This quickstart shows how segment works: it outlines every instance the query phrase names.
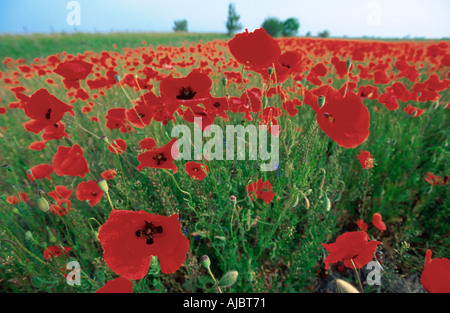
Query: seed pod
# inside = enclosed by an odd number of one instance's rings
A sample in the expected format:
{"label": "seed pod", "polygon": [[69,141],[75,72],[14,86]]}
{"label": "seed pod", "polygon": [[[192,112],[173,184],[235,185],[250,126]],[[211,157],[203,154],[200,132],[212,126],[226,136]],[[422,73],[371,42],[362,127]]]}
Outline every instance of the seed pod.
{"label": "seed pod", "polygon": [[43,197],[39,197],[37,201],[37,202],[39,209],[43,211],[44,212],[48,212],[50,208],[50,205],[47,200]]}
{"label": "seed pod", "polygon": [[331,207],[331,202],[327,196],[325,196],[325,202],[324,200],[325,204],[325,207],[326,211],[330,211]]}
{"label": "seed pod", "polygon": [[200,265],[201,264],[204,268],[208,269],[210,267],[211,263],[211,262],[208,256],[206,255],[204,255],[199,258]]}
{"label": "seed pod", "polygon": [[121,78],[117,73],[114,77],[117,82],[120,83],[121,79]]}
{"label": "seed pod", "polygon": [[102,178],[97,180],[97,183],[100,189],[106,194],[108,194],[109,190],[108,184],[107,183],[105,179]]}
{"label": "seed pod", "polygon": [[351,60],[348,59],[346,62],[346,65],[347,69],[350,69],[351,65]]}
{"label": "seed pod", "polygon": [[229,287],[233,285],[236,281],[238,276],[238,272],[234,270],[228,272],[220,279],[219,284],[220,287]]}
{"label": "seed pod", "polygon": [[297,196],[292,206],[294,209],[298,204],[300,199],[300,195],[297,195]]}
{"label": "seed pod", "polygon": [[322,107],[324,105],[325,101],[325,96],[322,96],[322,95],[318,97],[318,103],[319,107]]}

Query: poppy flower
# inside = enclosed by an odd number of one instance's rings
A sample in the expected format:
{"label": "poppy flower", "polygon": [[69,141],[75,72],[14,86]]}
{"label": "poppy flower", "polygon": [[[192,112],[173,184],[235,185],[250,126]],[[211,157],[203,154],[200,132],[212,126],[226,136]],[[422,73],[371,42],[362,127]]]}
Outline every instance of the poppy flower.
{"label": "poppy flower", "polygon": [[182,105],[192,105],[209,101],[210,97],[210,92],[212,85],[212,81],[209,76],[193,69],[186,77],[178,78],[169,77],[160,81],[160,85],[159,87],[162,101],[166,101],[170,103],[176,103]]}
{"label": "poppy flower", "polygon": [[46,141],[36,141],[32,143],[31,143],[28,148],[32,150],[38,151],[41,150],[45,149],[46,145]]}
{"label": "poppy flower", "polygon": [[140,163],[137,167],[140,172],[144,167],[170,169],[175,173],[177,172],[177,166],[173,162],[177,157],[179,152],[178,147],[176,142],[178,138],[173,138],[170,142],[163,146],[159,148],[144,152],[139,154],[137,158]]}
{"label": "poppy flower", "polygon": [[294,51],[286,51],[277,58],[274,63],[275,67],[273,73],[269,76],[269,71],[265,69],[259,72],[266,81],[270,78],[273,83],[283,83],[289,78],[291,74],[304,72],[306,69],[306,60],[300,52]]}
{"label": "poppy flower", "polygon": [[126,109],[122,108],[112,108],[114,109],[109,109],[105,117],[107,119],[106,126],[108,128],[111,130],[115,129],[119,129],[121,133],[125,133],[131,129],[131,124],[130,126],[127,122],[126,115]]}
{"label": "poppy flower", "polygon": [[408,104],[404,109],[405,112],[412,117],[418,117],[422,115],[425,111],[422,109],[415,107],[410,104]]}
{"label": "poppy flower", "polygon": [[132,282],[128,279],[123,277],[119,277],[107,282],[106,283],[103,287],[102,287],[98,289],[95,293],[133,293],[133,287]]}
{"label": "poppy flower", "polygon": [[179,221],[179,216],[175,214],[168,217],[149,213],[143,210],[137,211],[118,210],[113,209],[106,223],[99,228],[98,238],[103,248],[104,252],[103,257],[107,265],[116,273],[122,277],[135,280],[143,278],[148,272],[152,256],[157,256],[160,264],[161,272],[167,274],[171,274],[178,270],[184,261],[189,248],[189,241],[181,232],[181,225]]}
{"label": "poppy flower", "polygon": [[368,242],[369,238],[366,232],[362,231],[357,231],[353,232],[347,232],[339,236],[334,243],[326,244],[321,245],[330,253],[325,260],[325,269],[327,270],[330,264],[338,262],[342,260],[345,266],[349,268],[353,268],[352,260],[356,269],[363,267],[373,259],[377,246],[382,243],[378,241],[372,241]]}
{"label": "poppy flower", "polygon": [[[309,91],[305,92],[305,103],[310,105],[316,113],[316,118],[319,125],[324,132],[341,147],[348,148],[354,148],[360,145],[367,139],[369,135],[370,117],[369,112],[362,102],[361,98],[354,93],[350,91],[344,97],[342,93],[326,85],[316,90],[321,92],[319,94]],[[325,104],[320,108],[317,100],[319,95],[325,96]]]}
{"label": "poppy flower", "polygon": [[83,182],[82,182],[77,186],[76,193],[78,200],[83,201],[88,201],[90,206],[94,206],[100,202],[102,198],[104,193],[100,188],[96,182],[92,180],[89,181]]}
{"label": "poppy flower", "polygon": [[208,174],[209,172],[209,168],[205,165],[201,163],[193,162],[188,162],[186,163],[185,164],[185,169],[188,174],[190,177],[200,181],[204,179]]}
{"label": "poppy flower", "polygon": [[141,140],[139,144],[140,144],[140,149],[145,150],[151,150],[157,146],[156,141],[152,138],[145,138]]}
{"label": "poppy flower", "polygon": [[430,172],[427,172],[426,175],[425,180],[433,186],[440,185],[445,185],[447,184],[449,180],[449,176],[446,176],[442,177],[434,174]]}
{"label": "poppy flower", "polygon": [[61,199],[56,201],[56,204],[54,204],[50,206],[50,210],[54,213],[60,216],[63,216],[67,214],[71,208],[71,201],[66,199]]}
{"label": "poppy flower", "polygon": [[431,259],[432,255],[432,251],[428,249],[425,256],[425,264],[421,276],[420,280],[423,287],[430,293],[450,293],[450,259],[446,258],[439,258]]}
{"label": "poppy flower", "polygon": [[251,183],[247,186],[247,190],[249,194],[250,199],[253,201],[257,199],[263,199],[266,204],[270,203],[273,199],[275,193],[272,192],[272,187],[271,183],[267,180],[263,182],[261,177],[257,182]]}
{"label": "poppy flower", "polygon": [[33,167],[27,172],[27,178],[32,182],[36,179],[41,179],[46,178],[50,180],[51,180],[51,176],[50,176],[53,172],[54,170],[52,166],[53,165],[45,164],[41,164]]}
{"label": "poppy flower", "polygon": [[53,158],[52,163],[53,168],[58,176],[78,176],[84,178],[89,171],[88,165],[86,160],[84,157],[84,153],[81,147],[77,143],[71,147],[59,146],[56,153]]}
{"label": "poppy flower", "polygon": [[72,248],[63,246],[61,250],[61,247],[59,246],[48,246],[43,252],[43,258],[47,260],[53,257],[58,257],[69,252]]}
{"label": "poppy flower", "polygon": [[54,124],[61,120],[65,113],[69,113],[75,116],[72,106],[66,104],[58,99],[54,96],[50,94],[47,90],[42,88],[35,92],[24,105],[23,109],[25,114],[32,119],[36,120],[41,122],[42,129],[46,126]]}
{"label": "poppy flower", "polygon": [[356,220],[358,221],[356,222],[359,229],[363,231],[367,231],[368,227],[367,223],[365,223],[362,219],[358,219],[360,220]]}
{"label": "poppy flower", "polygon": [[253,70],[259,71],[268,69],[281,55],[281,51],[277,41],[267,34],[263,28],[259,28],[252,32],[248,32],[247,28],[245,32],[237,34],[228,42],[228,46],[231,53],[239,63],[248,66]]}
{"label": "poppy flower", "polygon": [[6,200],[9,204],[18,204],[19,202],[19,200],[17,196],[11,196],[13,195],[9,196],[8,196]]}
{"label": "poppy flower", "polygon": [[361,151],[357,157],[363,169],[369,169],[373,167],[374,165],[374,160],[370,152],[366,151]]}
{"label": "poppy flower", "polygon": [[384,222],[382,221],[382,217],[380,213],[375,213],[374,215],[373,213],[372,221],[373,225],[379,230],[382,231],[386,231],[386,226]]}
{"label": "poppy flower", "polygon": [[136,127],[141,129],[150,124],[153,118],[154,112],[152,106],[148,105],[144,103],[139,103],[132,108],[125,111],[125,114],[127,119],[130,124]]}
{"label": "poppy flower", "polygon": [[111,152],[117,154],[121,154],[125,152],[127,148],[127,146],[126,142],[122,139],[114,139],[107,147],[107,149]]}
{"label": "poppy flower", "polygon": [[52,71],[66,79],[74,81],[79,80],[83,80],[92,72],[93,64],[88,63],[82,60],[72,60],[70,61],[66,61],[62,63],[59,63],[57,67]]}
{"label": "poppy flower", "polygon": [[69,199],[71,196],[73,191],[65,186],[61,185],[57,185],[53,191],[48,192],[48,195],[56,201],[64,199]]}
{"label": "poppy flower", "polygon": [[113,169],[108,169],[110,170],[107,170],[101,173],[101,177],[107,180],[114,179],[116,177],[117,173],[117,171]]}

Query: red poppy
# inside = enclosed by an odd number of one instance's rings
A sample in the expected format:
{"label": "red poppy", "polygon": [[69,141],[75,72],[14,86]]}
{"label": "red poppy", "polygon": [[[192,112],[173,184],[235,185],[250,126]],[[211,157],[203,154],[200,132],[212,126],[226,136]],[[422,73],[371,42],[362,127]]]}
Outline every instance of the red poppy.
{"label": "red poppy", "polygon": [[360,151],[359,155],[357,157],[363,169],[369,169],[373,167],[374,165],[374,160],[370,152],[366,151]]}
{"label": "red poppy", "polygon": [[202,180],[208,175],[209,171],[209,170],[208,166],[201,163],[193,162],[189,162],[185,163],[185,169],[189,176],[197,180]]}
{"label": "red poppy", "polygon": [[70,61],[67,61],[63,63],[59,63],[57,67],[52,71],[66,79],[74,81],[78,80],[82,80],[86,78],[91,72],[93,67],[93,64],[88,63],[82,60],[74,60]]}
{"label": "red poppy", "polygon": [[122,108],[114,108],[108,110],[106,115],[105,118],[107,119],[106,126],[107,127],[111,130],[115,129],[119,129],[121,133],[125,133],[131,129],[131,125],[127,124],[126,115],[126,109]]}
{"label": "red poppy", "polygon": [[[369,135],[370,117],[369,112],[362,102],[360,97],[350,91],[343,98],[342,93],[326,85],[318,89],[311,91],[306,91],[305,96],[305,103],[311,106],[316,113],[316,118],[319,125],[324,132],[341,147],[348,148],[354,148],[361,144],[367,139]],[[325,96],[325,104],[319,108],[317,99],[320,95]]]}
{"label": "red poppy", "polygon": [[272,186],[270,182],[266,180],[264,183],[261,177],[257,182],[251,183],[247,186],[247,190],[249,194],[251,201],[253,201],[257,199],[263,199],[266,204],[270,203],[273,199],[275,193],[272,192]]}
{"label": "red poppy", "polygon": [[84,153],[81,147],[77,143],[73,147],[69,147],[59,146],[56,153],[53,158],[52,165],[55,172],[58,176],[78,176],[84,178],[89,171],[88,165],[86,160],[84,157]]}
{"label": "red poppy", "polygon": [[378,241],[372,241],[368,242],[369,238],[366,232],[362,231],[357,231],[353,232],[347,232],[339,236],[334,243],[326,244],[321,245],[330,253],[325,260],[325,269],[328,269],[330,264],[335,263],[342,260],[345,266],[349,268],[353,268],[352,260],[357,269],[362,267],[372,260],[374,256],[377,246],[382,243]]}
{"label": "red poppy", "polygon": [[375,213],[372,218],[372,222],[373,224],[378,230],[382,231],[386,231],[386,226],[384,222],[382,221],[382,217],[380,213]]}
{"label": "red poppy", "polygon": [[430,293],[450,293],[450,259],[446,258],[439,258],[431,259],[432,255],[432,251],[428,249],[425,256],[425,264],[420,278],[422,286]]}
{"label": "red poppy", "polygon": [[208,102],[210,98],[210,92],[212,85],[212,81],[209,76],[193,69],[186,77],[178,78],[170,77],[162,80],[159,87],[162,100],[171,103],[177,103],[183,105],[192,105],[200,103]]}
{"label": "red poppy", "polygon": [[242,33],[236,34],[233,39],[228,42],[228,46],[231,53],[236,59],[240,63],[250,67],[251,69],[259,71],[268,69],[281,55],[281,51],[277,41],[267,34],[263,28],[259,28],[254,31],[249,33],[247,29]]}
{"label": "red poppy", "polygon": [[[275,67],[273,72],[270,78],[272,82],[277,83],[283,83],[289,78],[291,74],[304,72],[306,69],[306,60],[300,52],[294,51],[286,51],[278,57],[274,63]],[[260,73],[264,79],[269,79],[269,72],[267,69],[263,69]]]}
{"label": "red poppy", "polygon": [[74,116],[75,116],[72,106],[66,104],[58,99],[54,96],[49,93],[46,89],[39,89],[25,103],[23,108],[26,115],[34,120],[40,121],[42,126],[41,130],[46,126],[54,124],[59,122],[64,115],[64,114],[68,112]]}
{"label": "red poppy", "polygon": [[19,198],[16,196],[11,196],[13,195],[9,196],[8,196],[6,200],[9,204],[18,204],[19,202]]}
{"label": "red poppy", "polygon": [[175,214],[168,217],[149,213],[143,210],[137,211],[118,210],[113,209],[106,223],[100,227],[98,238],[103,248],[104,252],[103,257],[107,265],[116,273],[126,278],[135,280],[143,278],[147,274],[151,260],[151,256],[157,256],[160,264],[161,272],[168,274],[176,272],[184,261],[189,248],[189,241],[181,232],[181,226],[178,215]]}
{"label": "red poppy", "polygon": [[98,289],[95,293],[133,293],[133,287],[132,283],[129,279],[122,277],[118,277],[113,280],[106,282],[106,284],[102,287]]}
{"label": "red poppy", "polygon": [[29,149],[37,151],[42,150],[46,147],[46,141],[36,141],[34,142],[29,145]]}
{"label": "red poppy", "polygon": [[367,231],[368,227],[367,223],[365,223],[362,219],[358,219],[360,220],[356,220],[358,221],[356,222],[359,229],[363,231]]}
{"label": "red poppy", "polygon": [[122,139],[115,139],[108,145],[107,149],[111,152],[117,154],[121,154],[125,152],[127,148],[127,146],[126,142]]}
{"label": "red poppy", "polygon": [[125,111],[125,114],[128,121],[134,126],[141,129],[150,124],[153,118],[154,112],[153,107],[144,103],[139,103],[132,108]]}
{"label": "red poppy", "polygon": [[57,185],[53,191],[49,192],[48,191],[48,195],[56,201],[64,199],[69,199],[71,196],[73,192],[72,189],[69,189],[65,186],[61,185]]}
{"label": "red poppy", "polygon": [[107,180],[114,179],[116,177],[117,173],[117,171],[113,169],[108,169],[110,170],[107,170],[101,173],[101,177]]}
{"label": "red poppy", "polygon": [[178,156],[179,150],[176,142],[178,138],[173,138],[170,142],[163,146],[159,148],[144,152],[140,154],[137,158],[140,163],[137,167],[140,172],[144,167],[170,169],[175,173],[177,172],[177,166],[173,162]]}
{"label": "red poppy", "polygon": [[62,247],[63,249],[62,250],[60,246],[48,246],[43,252],[43,258],[47,260],[53,257],[58,257],[69,252],[72,248],[68,247]]}
{"label": "red poppy", "polygon": [[50,180],[51,180],[51,176],[50,176],[53,172],[54,170],[52,166],[48,164],[41,164],[31,168],[27,173],[27,178],[32,182],[36,179],[41,179],[46,178]]}
{"label": "red poppy", "polygon": [[100,202],[102,198],[104,193],[100,188],[96,182],[92,180],[89,181],[83,182],[82,182],[77,186],[76,193],[78,200],[83,201],[88,201],[90,206],[94,206]]}
{"label": "red poppy", "polygon": [[445,185],[447,184],[449,180],[449,176],[446,176],[442,177],[434,174],[430,172],[427,172],[426,175],[425,180],[433,186],[440,185]]}
{"label": "red poppy", "polygon": [[140,141],[140,148],[143,150],[150,150],[154,149],[157,145],[155,140],[152,138],[145,138]]}
{"label": "red poppy", "polygon": [[425,111],[424,110],[413,106],[409,104],[408,104],[404,109],[405,112],[412,117],[418,117],[422,115]]}
{"label": "red poppy", "polygon": [[54,213],[60,216],[63,216],[67,214],[71,208],[71,201],[66,199],[61,199],[56,201],[56,204],[51,205],[50,210]]}

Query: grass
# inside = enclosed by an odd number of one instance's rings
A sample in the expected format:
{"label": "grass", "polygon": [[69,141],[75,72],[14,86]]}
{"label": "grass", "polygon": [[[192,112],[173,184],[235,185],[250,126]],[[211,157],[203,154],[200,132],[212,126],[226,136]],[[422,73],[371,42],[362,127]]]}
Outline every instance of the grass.
{"label": "grass", "polygon": [[[105,223],[110,213],[110,205],[105,196],[99,205],[92,207],[72,196],[74,210],[63,217],[38,210],[37,190],[49,192],[57,185],[65,185],[75,191],[78,184],[88,179],[96,180],[104,170],[112,168],[118,170],[118,176],[109,183],[112,204],[116,209],[143,210],[162,215],[179,214],[183,232],[190,242],[190,248],[183,266],[175,274],[161,274],[157,259],[153,260],[147,276],[133,284],[134,292],[215,292],[214,283],[209,273],[197,263],[200,256],[208,255],[212,262],[211,271],[217,279],[232,269],[239,272],[238,281],[225,292],[322,292],[330,289],[331,279],[339,275],[357,285],[356,277],[350,271],[340,274],[335,271],[324,272],[323,259],[326,254],[320,244],[334,241],[337,235],[357,229],[356,220],[362,217],[368,224],[373,213],[380,212],[388,228],[384,234],[370,227],[368,232],[372,239],[382,240],[386,271],[382,287],[364,286],[367,292],[392,291],[392,286],[400,275],[408,276],[421,275],[426,249],[430,248],[437,257],[449,256],[449,212],[448,185],[431,187],[424,179],[426,173],[446,174],[448,155],[448,109],[436,103],[426,103],[427,113],[419,118],[410,118],[403,110],[387,111],[375,100],[365,100],[371,119],[369,139],[356,149],[344,149],[328,138],[317,125],[310,107],[303,105],[295,117],[279,119],[283,133],[280,138],[280,165],[278,171],[264,172],[258,171],[258,161],[216,161],[208,163],[209,175],[201,183],[187,176],[180,162],[176,175],[164,170],[147,169],[140,172],[136,170],[139,140],[151,136],[161,145],[169,141],[172,127],[179,124],[191,125],[179,118],[165,126],[153,122],[149,127],[125,134],[104,128],[104,120],[95,124],[81,111],[82,101],[74,103],[77,118],[63,117],[71,138],[48,142],[45,150],[35,152],[27,148],[38,136],[24,130],[22,123],[28,120],[21,110],[10,109],[6,115],[0,115],[0,122],[5,128],[0,139],[2,163],[9,165],[2,169],[0,215],[2,226],[0,233],[0,289],[6,292],[93,292],[116,276],[102,260],[102,248],[96,237],[99,225]],[[147,45],[180,46],[228,38],[221,34],[174,33],[170,34],[120,33],[107,35],[93,34],[13,36],[0,36],[0,57],[23,58],[28,61],[65,51],[70,54],[116,50],[120,54],[122,49],[142,47],[144,40]],[[41,163],[50,163],[58,145],[71,145],[76,143],[82,146],[91,171],[87,178],[59,177],[30,184],[25,175],[28,168]],[[95,102],[93,115],[103,118],[108,109],[115,105],[130,107],[129,101],[120,88],[116,86]],[[275,195],[274,202],[251,201],[246,195],[247,185],[261,178],[271,182]],[[82,271],[82,285],[74,287],[67,284],[61,270],[71,260],[79,261]],[[60,99],[68,99],[64,89],[47,85],[43,76],[21,81],[31,91],[44,87]],[[123,138],[129,147],[126,154],[116,156],[107,151],[105,142],[97,138],[104,135],[110,139]],[[46,246],[59,244],[72,247],[70,255],[46,261],[41,258]],[[241,92],[235,84],[226,89],[220,84],[221,73],[213,73],[214,84],[211,93],[216,96],[237,95]],[[356,156],[360,150],[370,150],[377,163],[372,169],[362,170]],[[6,202],[6,196],[26,192],[30,200],[13,206]],[[216,121],[219,126],[256,123],[246,121],[240,113],[231,115],[230,122]],[[0,96],[5,104],[16,100],[10,92],[2,87]],[[278,96],[268,99],[270,105],[281,107],[282,101]],[[262,81],[254,76],[248,85],[263,88]],[[448,92],[444,92],[439,102],[449,102]],[[140,94],[128,88],[132,99]],[[334,87],[340,87],[344,81],[335,80]],[[191,69],[178,69],[185,76]],[[291,79],[284,87],[294,85]],[[306,89],[314,87],[305,82]],[[193,53],[198,60],[203,56]]]}

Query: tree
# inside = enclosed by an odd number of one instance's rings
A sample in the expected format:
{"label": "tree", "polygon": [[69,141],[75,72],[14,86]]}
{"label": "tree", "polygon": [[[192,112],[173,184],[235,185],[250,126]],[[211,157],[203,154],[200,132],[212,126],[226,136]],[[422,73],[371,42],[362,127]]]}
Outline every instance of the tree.
{"label": "tree", "polygon": [[185,19],[183,20],[178,20],[174,21],[174,25],[173,30],[176,32],[183,31],[187,32],[188,31],[187,26],[187,20]]}
{"label": "tree", "polygon": [[268,34],[273,37],[277,37],[278,36],[282,33],[283,29],[283,22],[279,19],[275,17],[269,17],[264,20],[262,25],[261,26],[266,32]]}
{"label": "tree", "polygon": [[318,33],[318,36],[322,38],[328,38],[330,34],[328,30],[324,30],[324,31]]}
{"label": "tree", "polygon": [[296,18],[291,17],[291,18],[286,19],[283,24],[283,28],[282,33],[284,37],[292,37],[296,35],[299,29],[300,25],[300,23],[298,19]]}
{"label": "tree", "polygon": [[228,7],[228,15],[227,19],[226,26],[228,33],[228,35],[231,35],[236,32],[242,29],[243,27],[239,22],[240,17],[237,13],[235,9],[234,3],[230,3]]}

